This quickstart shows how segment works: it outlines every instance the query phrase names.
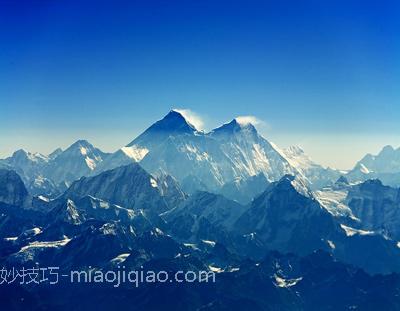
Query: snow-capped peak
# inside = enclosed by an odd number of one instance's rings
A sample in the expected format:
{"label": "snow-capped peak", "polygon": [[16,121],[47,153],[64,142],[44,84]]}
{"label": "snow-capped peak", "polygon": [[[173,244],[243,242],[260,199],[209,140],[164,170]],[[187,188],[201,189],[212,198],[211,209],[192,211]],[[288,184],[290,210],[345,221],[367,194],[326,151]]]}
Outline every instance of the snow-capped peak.
{"label": "snow-capped peak", "polygon": [[[193,121],[193,117],[192,119],[189,114],[184,110],[174,109],[172,109],[163,119],[155,123],[154,125],[158,125],[159,129],[161,127],[166,130],[180,130],[192,132],[193,131],[198,131],[194,124],[190,121]],[[195,120],[194,123],[198,123]]]}
{"label": "snow-capped peak", "polygon": [[219,136],[225,134],[225,135],[230,134],[232,134],[245,131],[249,131],[250,133],[257,134],[257,131],[253,124],[249,123],[240,123],[236,118],[231,121],[227,123],[226,123],[219,127],[211,131],[211,135],[214,135]]}
{"label": "snow-capped peak", "polygon": [[395,148],[394,150],[393,146],[389,145],[385,145],[387,146],[384,146],[382,150],[380,151],[379,155],[385,155],[385,154],[389,155],[394,153],[395,152]]}
{"label": "snow-capped peak", "polygon": [[67,148],[67,149],[58,155],[63,157],[70,156],[75,156],[79,155],[80,156],[93,158],[101,156],[102,152],[95,148],[92,144],[85,140],[78,140]]}
{"label": "snow-capped peak", "polygon": [[33,162],[46,161],[49,159],[46,156],[36,152],[37,153],[32,153],[23,149],[19,149],[13,153],[12,158],[13,158],[18,161],[21,160],[28,160]]}
{"label": "snow-capped peak", "polygon": [[81,150],[89,148],[93,148],[93,145],[86,140],[79,140],[77,141],[70,146],[67,150],[71,148],[77,148],[77,147]]}
{"label": "snow-capped peak", "polygon": [[253,116],[239,116],[235,118],[236,122],[241,125],[248,125],[250,124],[254,126],[260,123],[259,119]]}
{"label": "snow-capped peak", "polygon": [[190,134],[194,134],[198,132],[195,126],[188,121],[182,114],[182,113],[175,110],[171,110],[164,118],[158,121],[153,124],[148,128],[140,135],[125,147],[137,146],[146,147],[147,149],[151,149],[150,146],[154,145],[158,145],[164,140],[170,136],[173,135]]}
{"label": "snow-capped peak", "polygon": [[45,174],[58,183],[63,181],[72,182],[72,181],[88,174],[96,169],[97,165],[105,159],[108,155],[95,147],[86,140],[78,140],[67,148],[67,149],[61,152],[53,159],[49,162],[49,166],[45,170]]}
{"label": "snow-capped peak", "polygon": [[204,129],[203,128],[204,123],[203,121],[197,114],[192,111],[188,109],[172,109],[172,111],[176,112],[182,115],[185,119],[187,123],[191,125],[198,130]]}

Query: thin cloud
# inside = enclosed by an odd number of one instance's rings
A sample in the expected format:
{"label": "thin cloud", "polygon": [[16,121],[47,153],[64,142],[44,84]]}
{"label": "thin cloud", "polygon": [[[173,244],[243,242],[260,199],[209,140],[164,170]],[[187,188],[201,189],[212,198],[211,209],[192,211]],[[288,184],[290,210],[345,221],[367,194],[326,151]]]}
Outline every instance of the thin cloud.
{"label": "thin cloud", "polygon": [[181,114],[182,114],[183,117],[197,129],[199,130],[203,130],[204,128],[204,122],[202,118],[197,114],[191,110],[189,109],[172,109],[175,111]]}
{"label": "thin cloud", "polygon": [[264,126],[266,125],[266,122],[263,121],[254,116],[248,115],[250,116],[239,116],[235,118],[238,123],[245,124],[259,125]]}

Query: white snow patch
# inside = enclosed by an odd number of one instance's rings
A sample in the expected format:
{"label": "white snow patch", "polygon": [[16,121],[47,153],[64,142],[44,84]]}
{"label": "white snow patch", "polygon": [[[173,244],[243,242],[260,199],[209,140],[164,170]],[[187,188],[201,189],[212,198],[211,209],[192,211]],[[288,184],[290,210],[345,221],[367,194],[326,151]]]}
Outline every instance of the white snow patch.
{"label": "white snow patch", "polygon": [[164,234],[164,232],[160,229],[157,227],[149,233],[152,235],[157,236],[165,235]]}
{"label": "white snow patch", "polygon": [[369,231],[357,229],[352,228],[345,225],[341,224],[341,227],[345,232],[347,236],[353,236],[357,234],[362,235],[373,235],[374,233],[373,231]]}
{"label": "white snow patch", "polygon": [[45,181],[45,178],[41,175],[37,176],[34,180],[34,185],[38,187],[42,187]]}
{"label": "white snow patch", "polygon": [[49,202],[50,200],[50,199],[44,196],[40,195],[39,194],[38,199],[45,202]]}
{"label": "white snow patch", "polygon": [[124,262],[127,258],[128,257],[130,256],[130,253],[123,253],[119,255],[111,260],[112,263],[119,264]]}
{"label": "white snow patch", "polygon": [[29,230],[27,230],[23,233],[30,233],[34,236],[38,235],[38,234],[42,233],[42,230],[40,228],[36,227]]}
{"label": "white snow patch", "polygon": [[22,247],[20,251],[18,252],[22,252],[28,250],[32,248],[57,248],[63,246],[64,246],[70,242],[72,240],[66,237],[62,240],[52,241],[37,241],[30,243],[26,246]]}
{"label": "white snow patch", "polygon": [[242,235],[244,236],[242,237],[249,238],[252,240],[254,240],[254,239],[256,235],[256,233],[254,232],[251,233]]}
{"label": "white snow patch", "polygon": [[327,240],[327,242],[329,246],[331,249],[335,249],[336,247],[334,243],[330,240]]}
{"label": "white snow patch", "polygon": [[155,179],[151,178],[150,179],[150,183],[153,188],[157,188],[158,186],[157,181]]}
{"label": "white snow patch", "polygon": [[291,287],[295,285],[300,281],[302,280],[302,277],[294,279],[286,279],[282,278],[275,274],[275,284],[279,287],[284,288]]}
{"label": "white snow patch", "polygon": [[149,151],[148,149],[139,147],[140,146],[132,145],[134,146],[127,147],[123,147],[122,146],[121,151],[130,158],[137,162],[141,161],[147,154]]}
{"label": "white snow patch", "polygon": [[18,239],[18,237],[8,237],[3,239],[6,241],[14,241]]}
{"label": "white snow patch", "polygon": [[105,235],[114,235],[115,237],[116,233],[115,228],[112,224],[108,223],[104,224],[100,229],[100,231]]}
{"label": "white snow patch", "polygon": [[193,154],[196,160],[199,161],[209,161],[210,159],[210,157],[208,153],[207,152],[203,152],[199,150],[195,147],[187,144],[188,145],[184,145],[181,149],[182,152],[185,152],[186,150],[190,153],[189,155],[192,160],[191,154]]}
{"label": "white snow patch", "polygon": [[90,170],[94,170],[96,167],[96,162],[92,159],[86,156],[85,159],[86,164],[89,168]]}
{"label": "white snow patch", "polygon": [[360,163],[360,171],[365,174],[369,174],[371,172],[364,164]]}
{"label": "white snow patch", "polygon": [[186,243],[182,244],[186,247],[188,247],[194,250],[199,250],[199,249],[196,244],[188,243]]}
{"label": "white snow patch", "polygon": [[110,204],[108,202],[101,200],[99,203],[100,208],[102,208],[106,209],[110,208]]}
{"label": "white snow patch", "polygon": [[220,273],[224,271],[223,269],[218,267],[212,266],[210,265],[209,267],[210,271],[214,272],[215,273]]}
{"label": "white snow patch", "polygon": [[202,242],[209,245],[213,247],[215,246],[216,242],[208,240],[202,240]]}

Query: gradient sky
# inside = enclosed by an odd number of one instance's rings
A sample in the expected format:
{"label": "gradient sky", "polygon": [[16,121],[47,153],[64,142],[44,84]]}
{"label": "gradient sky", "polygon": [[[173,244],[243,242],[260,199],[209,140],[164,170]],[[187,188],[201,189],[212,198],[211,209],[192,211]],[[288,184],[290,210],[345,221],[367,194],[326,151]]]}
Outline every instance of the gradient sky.
{"label": "gradient sky", "polygon": [[106,151],[112,151],[128,143],[138,134],[173,108],[188,108],[203,118],[205,128],[210,129],[239,115],[252,115],[263,121],[259,126],[260,133],[282,147],[298,143],[317,162],[346,170],[367,152],[377,153],[385,144],[400,145],[400,1],[204,1],[31,1],[23,2],[2,0],[0,4],[0,157],[6,157],[19,148],[47,153],[59,146],[65,148],[79,138],[84,138]]}

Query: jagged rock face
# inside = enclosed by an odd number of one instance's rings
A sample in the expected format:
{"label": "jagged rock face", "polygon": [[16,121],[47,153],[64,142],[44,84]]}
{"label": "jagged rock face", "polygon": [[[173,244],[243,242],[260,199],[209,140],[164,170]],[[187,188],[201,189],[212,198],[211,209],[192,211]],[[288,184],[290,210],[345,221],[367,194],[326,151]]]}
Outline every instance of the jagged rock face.
{"label": "jagged rock face", "polygon": [[73,201],[69,199],[60,198],[50,203],[50,206],[46,221],[56,227],[65,224],[70,224],[75,226],[79,226],[88,221],[117,222],[127,226],[132,226],[136,232],[136,230],[144,231],[153,229],[153,224],[163,228],[164,222],[156,215],[152,213],[147,214],[145,210],[134,210],[125,208],[91,196],[87,196],[80,199]]}
{"label": "jagged rock face", "polygon": [[346,200],[347,204],[352,211],[353,215],[360,220],[360,227],[365,230],[381,232],[393,239],[400,240],[400,189],[392,188],[388,186],[384,186],[379,180],[370,180],[360,184],[356,185],[350,188]]}
{"label": "jagged rock face", "polygon": [[316,196],[324,208],[325,208],[342,222],[350,226],[366,232],[372,232],[377,234],[381,234],[395,240],[400,240],[400,231],[399,227],[400,221],[400,189],[383,185],[381,181],[377,180],[368,180],[362,183],[348,183],[346,178],[342,178],[333,185],[315,193]]}
{"label": "jagged rock face", "polygon": [[227,155],[235,172],[235,177],[247,178],[262,173],[271,181],[277,180],[286,174],[295,174],[299,173],[287,160],[282,152],[275,146],[260,136],[255,128],[251,123],[243,124],[234,119],[234,120],[212,131],[209,135],[220,142],[222,151]]}
{"label": "jagged rock face", "polygon": [[[177,204],[179,200],[183,200],[185,198],[183,193],[179,188],[175,188],[176,184],[167,184],[166,178],[162,181],[166,183],[161,187],[160,183],[157,179],[146,172],[139,164],[134,163],[127,166],[120,167],[109,171],[106,171],[94,177],[84,177],[73,183],[63,196],[66,198],[79,198],[90,195],[130,209],[143,209],[152,210],[158,213],[169,209],[168,202],[171,200]],[[165,190],[169,185],[170,189]]]}
{"label": "jagged rock face", "polygon": [[293,252],[301,254],[309,253],[316,249],[327,249],[327,245],[326,241],[335,237],[339,229],[327,211],[321,207],[317,201],[312,197],[308,197],[301,194],[296,190],[293,177],[288,176],[283,178],[278,182],[274,183],[269,186],[265,192],[253,201],[248,209],[237,221],[235,228],[244,235],[254,235],[264,242],[268,248],[285,252]]}
{"label": "jagged rock face", "polygon": [[[285,176],[278,182],[272,183],[263,194],[253,200],[249,206],[241,206],[214,194],[200,192],[193,195],[182,205],[161,215],[166,221],[172,236],[188,243],[200,243],[205,240],[215,244],[220,242],[236,254],[244,254],[251,258],[262,258],[267,250],[275,250],[286,253],[290,252],[300,255],[305,255],[319,249],[326,250],[342,261],[361,267],[372,273],[386,273],[400,269],[397,258],[400,254],[400,249],[396,246],[396,242],[390,240],[379,234],[342,225],[343,218],[338,218],[322,206],[319,202],[307,188],[292,176]],[[364,254],[369,254],[367,260]]]}
{"label": "jagged rock face", "polygon": [[[42,204],[48,206],[45,216],[33,217],[31,212],[6,215],[17,225],[10,230],[4,230],[4,219],[0,217],[0,265],[28,266],[38,262],[43,266],[60,266],[66,269],[81,270],[90,266],[97,270],[117,269],[121,264],[130,269],[177,271],[217,270],[216,283],[204,284],[211,287],[199,289],[202,284],[180,284],[179,288],[168,283],[163,287],[140,287],[146,292],[138,294],[131,288],[125,293],[126,286],[114,291],[104,287],[108,303],[101,306],[109,308],[122,297],[147,297],[146,306],[160,307],[156,298],[164,290],[167,297],[177,288],[186,290],[178,296],[197,309],[216,302],[222,307],[235,306],[265,309],[286,305],[287,309],[298,310],[299,305],[312,309],[315,303],[322,304],[323,300],[329,308],[346,309],[349,304],[365,307],[368,295],[376,295],[396,306],[397,301],[398,275],[373,277],[344,263],[355,264],[375,273],[384,266],[386,274],[400,269],[394,262],[399,258],[398,248],[378,235],[363,235],[361,231],[346,229],[350,233],[347,237],[334,223],[334,218],[322,208],[300,181],[291,176],[284,176],[281,180],[268,186],[267,190],[246,207],[218,195],[199,191],[172,209],[160,215],[165,221],[146,211],[128,209],[91,196],[78,196],[72,200],[62,197]],[[96,194],[107,196],[121,185],[124,190],[134,185],[143,185],[142,180],[153,177],[154,181],[148,180],[160,197],[171,191],[168,175],[159,179],[147,174],[137,163],[78,181],[80,187],[70,188],[81,194],[96,190]],[[65,293],[77,291],[77,287],[61,287],[63,294],[57,301],[58,306],[69,306],[75,294],[65,301]],[[283,255],[276,253],[267,253],[269,248],[297,254]],[[257,258],[249,251],[251,246],[264,252]],[[79,293],[100,289],[86,284]],[[251,239],[246,248],[237,247],[244,239]],[[146,194],[148,188],[145,184],[139,191]],[[122,191],[123,197],[130,197],[133,193]],[[376,192],[370,184],[364,191]],[[329,254],[318,250],[328,247]],[[339,298],[332,298],[332,293],[339,294]]]}
{"label": "jagged rock face", "polygon": [[[1,304],[7,308],[11,306],[18,309],[37,308],[68,310],[73,306],[83,306],[88,310],[108,310],[113,309],[122,310],[128,305],[134,305],[137,310],[240,310],[344,310],[355,307],[361,310],[376,310],[384,306],[386,310],[397,310],[400,304],[397,293],[400,283],[399,275],[373,277],[359,270],[336,261],[330,256],[322,252],[317,252],[301,259],[296,256],[271,253],[263,260],[259,262],[250,261],[239,263],[233,271],[229,269],[216,275],[216,282],[179,284],[175,283],[156,286],[152,284],[142,284],[137,288],[131,285],[114,288],[107,286],[85,284],[81,286],[69,283],[58,285],[60,290],[52,292],[53,299],[46,299],[49,293],[40,291],[34,295],[17,286],[10,289],[5,287],[6,294]],[[96,264],[103,263],[111,257],[121,253],[105,248],[104,245],[115,245],[118,250],[129,255],[122,264],[132,267],[138,266],[139,255],[134,251],[125,248],[112,236],[104,236],[100,230],[88,232],[88,238],[75,245],[70,244],[62,252],[65,258],[70,258],[69,253],[73,248],[80,248],[83,259],[87,252],[85,245],[91,245],[90,249],[98,249],[92,254]],[[187,257],[172,258],[167,252],[163,259],[150,260],[144,265],[143,270],[162,271],[191,270],[197,271],[205,268],[195,260],[191,254]],[[29,304],[20,299],[11,299],[20,296],[26,297]],[[174,305],[171,304],[171,294],[174,298]]]}
{"label": "jagged rock face", "polygon": [[229,200],[222,196],[206,192],[196,192],[179,206],[167,212],[162,214],[162,218],[166,220],[167,224],[173,235],[188,242],[198,242],[202,240],[216,240],[220,241],[227,240],[227,236],[235,222],[245,211],[245,207],[233,201]]}
{"label": "jagged rock face", "polygon": [[29,195],[24,184],[22,180],[19,176],[15,171],[9,170],[0,169],[0,201],[7,204],[17,206],[21,206],[25,207],[29,202]]}

